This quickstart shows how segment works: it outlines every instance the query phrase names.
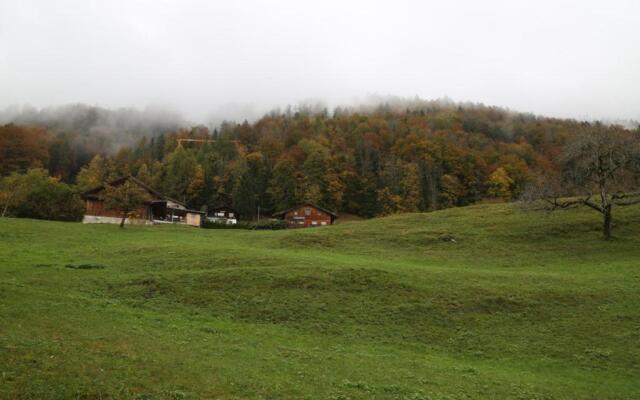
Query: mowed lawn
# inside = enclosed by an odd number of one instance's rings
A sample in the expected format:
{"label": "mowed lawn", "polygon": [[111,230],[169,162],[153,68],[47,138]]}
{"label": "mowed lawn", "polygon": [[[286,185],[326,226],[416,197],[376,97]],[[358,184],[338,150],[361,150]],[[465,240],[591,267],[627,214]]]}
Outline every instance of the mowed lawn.
{"label": "mowed lawn", "polygon": [[617,210],[613,241],[601,241],[599,216],[590,210],[526,211],[514,204],[472,206],[424,214],[409,214],[307,230],[272,231],[210,230],[171,226],[125,227],[0,218],[0,398],[5,399],[599,399],[640,399],[640,206]]}

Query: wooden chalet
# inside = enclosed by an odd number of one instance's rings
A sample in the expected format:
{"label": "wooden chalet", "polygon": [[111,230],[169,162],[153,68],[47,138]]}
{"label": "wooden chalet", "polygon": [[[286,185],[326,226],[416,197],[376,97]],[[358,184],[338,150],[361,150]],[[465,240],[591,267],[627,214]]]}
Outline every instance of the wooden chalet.
{"label": "wooden chalet", "polygon": [[288,228],[300,228],[309,227],[324,226],[333,224],[338,215],[336,213],[324,208],[311,203],[305,203],[277,212],[272,216],[285,220]]}
{"label": "wooden chalet", "polygon": [[[136,210],[132,211],[125,223],[140,224],[152,224],[175,223],[201,227],[205,212],[188,209],[183,203],[170,199],[147,185],[133,176],[125,176],[110,182],[108,186],[119,186],[128,181],[135,183],[148,193],[151,200],[140,205]],[[113,210],[106,208],[103,198],[103,193],[106,185],[102,185],[88,191],[84,192],[82,196],[86,203],[86,209],[83,223],[120,223],[123,214],[118,210]]]}

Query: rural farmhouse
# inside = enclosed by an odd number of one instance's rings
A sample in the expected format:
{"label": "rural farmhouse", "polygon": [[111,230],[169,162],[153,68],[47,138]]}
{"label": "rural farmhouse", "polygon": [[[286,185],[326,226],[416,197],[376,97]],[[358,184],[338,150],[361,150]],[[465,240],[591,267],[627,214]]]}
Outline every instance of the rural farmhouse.
{"label": "rural farmhouse", "polygon": [[[199,211],[187,209],[185,205],[177,201],[171,199],[158,192],[134,177],[130,176],[125,176],[110,182],[108,186],[118,186],[124,184],[127,180],[136,184],[149,195],[150,201],[140,204],[138,208],[130,214],[126,222],[136,224],[154,224],[171,223],[184,224],[194,226],[201,226],[205,213]],[[83,219],[83,223],[120,223],[122,215],[121,211],[108,209],[105,205],[103,198],[103,194],[105,189],[105,185],[101,185],[82,194],[82,196],[86,203],[86,211]]]}
{"label": "rural farmhouse", "polygon": [[288,228],[298,228],[322,226],[332,224],[338,216],[337,214],[329,210],[310,203],[303,203],[303,204],[284,210],[278,212],[273,215],[276,218],[283,219],[286,223]]}

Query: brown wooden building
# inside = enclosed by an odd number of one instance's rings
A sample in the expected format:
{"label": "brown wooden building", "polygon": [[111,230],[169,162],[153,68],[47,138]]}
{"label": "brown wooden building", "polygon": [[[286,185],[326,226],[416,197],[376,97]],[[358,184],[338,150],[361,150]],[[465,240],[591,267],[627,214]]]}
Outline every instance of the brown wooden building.
{"label": "brown wooden building", "polygon": [[[123,184],[127,181],[135,183],[148,193],[151,200],[140,205],[137,209],[132,212],[126,222],[134,224],[151,224],[174,223],[196,226],[201,226],[205,213],[199,211],[187,209],[185,205],[177,201],[171,199],[163,195],[136,178],[131,176],[124,176],[109,183],[110,186],[118,186]],[[120,211],[106,208],[103,198],[103,193],[105,189],[105,185],[101,185],[82,194],[86,204],[86,209],[83,223],[119,223],[123,215]]]}
{"label": "brown wooden building", "polygon": [[318,206],[311,203],[303,203],[303,204],[278,212],[273,215],[275,218],[279,218],[285,220],[288,228],[298,228],[322,226],[333,224],[338,215],[330,210]]}

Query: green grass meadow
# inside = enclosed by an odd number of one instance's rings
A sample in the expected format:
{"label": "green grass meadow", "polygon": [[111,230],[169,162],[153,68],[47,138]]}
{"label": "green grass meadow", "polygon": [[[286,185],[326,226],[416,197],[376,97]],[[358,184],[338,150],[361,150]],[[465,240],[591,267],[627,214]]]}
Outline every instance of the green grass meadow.
{"label": "green grass meadow", "polygon": [[599,215],[589,210],[534,211],[511,204],[488,204],[421,214],[405,214],[314,229],[277,231],[210,230],[173,226],[135,226],[89,225],[21,219],[0,219],[0,399],[404,399],[408,400],[507,399],[640,399],[640,206],[615,210],[614,241],[601,240]]}

